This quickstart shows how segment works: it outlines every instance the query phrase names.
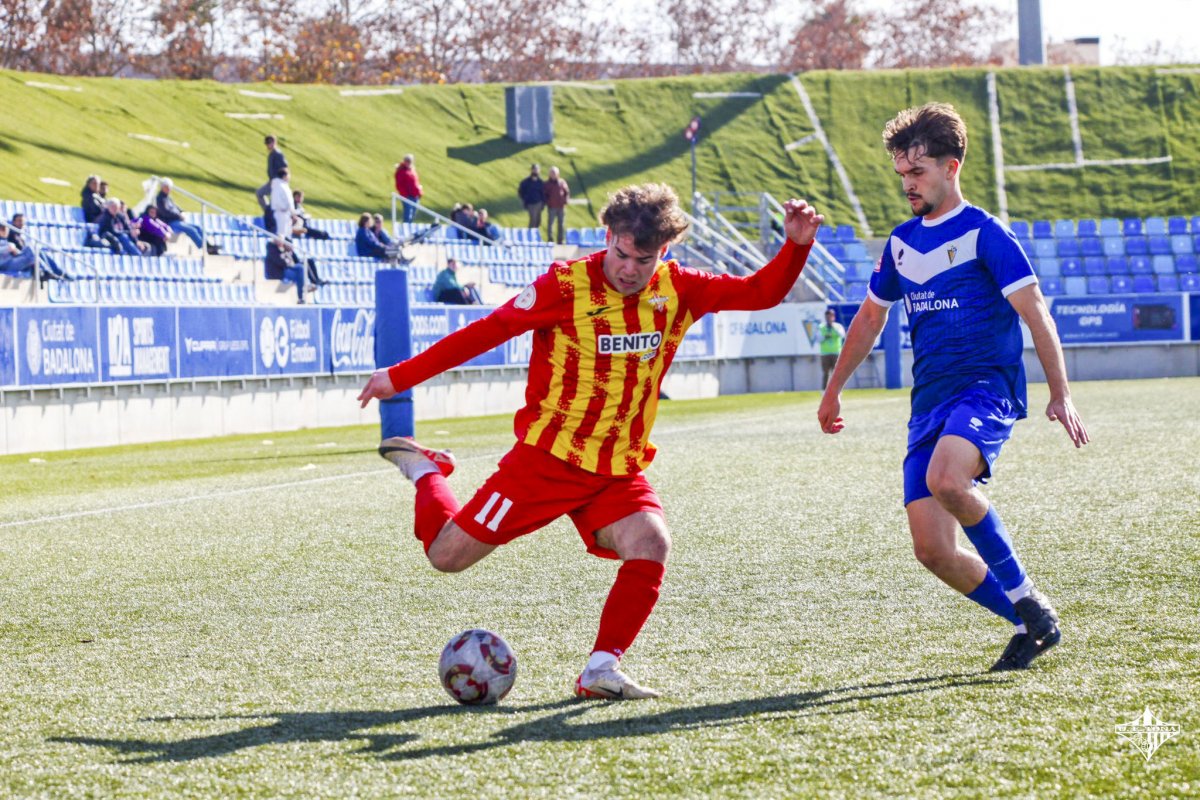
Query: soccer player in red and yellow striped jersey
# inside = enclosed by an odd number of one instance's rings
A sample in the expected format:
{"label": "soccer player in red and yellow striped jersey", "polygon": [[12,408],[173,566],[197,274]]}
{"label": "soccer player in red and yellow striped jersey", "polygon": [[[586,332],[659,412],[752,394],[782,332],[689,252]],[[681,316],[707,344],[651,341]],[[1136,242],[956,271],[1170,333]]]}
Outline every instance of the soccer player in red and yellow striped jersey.
{"label": "soccer player in red and yellow striped jersey", "polygon": [[434,568],[452,573],[468,568],[500,545],[538,529],[564,514],[569,515],[592,554],[624,561],[604,608],[592,656],[575,686],[578,695],[626,700],[658,694],[637,684],[619,669],[619,659],[633,642],[656,603],[671,543],[660,502],[642,472],[657,452],[649,437],[657,409],[660,386],[688,328],[705,314],[717,311],[765,309],[780,303],[798,279],[822,217],[802,200],[785,203],[785,245],[773,260],[751,276],[714,275],[661,260],[668,246],[686,230],[687,222],[674,192],[666,185],[650,184],[618,190],[600,216],[608,230],[607,249],[575,261],[556,263],[516,297],[486,317],[450,335],[413,358],[375,373],[358,398],[364,406],[373,398],[386,399],[525,332],[534,332],[525,404],[514,417],[517,443],[482,487],[461,509],[445,481],[453,467],[452,457],[399,438],[385,440],[379,450],[416,484],[416,531]]}

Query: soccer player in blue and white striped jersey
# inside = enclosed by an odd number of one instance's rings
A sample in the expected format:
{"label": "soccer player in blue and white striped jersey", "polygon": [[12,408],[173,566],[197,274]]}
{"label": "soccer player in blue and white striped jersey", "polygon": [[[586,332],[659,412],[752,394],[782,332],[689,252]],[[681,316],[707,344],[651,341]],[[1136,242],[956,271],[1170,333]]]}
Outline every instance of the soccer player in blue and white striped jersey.
{"label": "soccer player in blue and white striped jersey", "polygon": [[[994,217],[963,199],[959,179],[967,144],[966,125],[951,105],[930,104],[900,112],[884,129],[884,140],[915,218],[892,231],[869,285],[868,297],[850,326],[844,347],[820,404],[818,418],[826,434],[842,430],[840,391],[854,371],[872,349],[894,303],[902,300],[908,314],[914,359],[907,455],[903,467],[905,504],[917,559],[944,582],[1017,627],[994,670],[1023,669],[1061,638],[1057,614],[1026,573],[1000,517],[977,485],[986,480],[1015,422],[1027,415],[1021,320],[1028,326],[1051,393],[1046,416],[1061,423],[1077,448],[1088,442],[1088,434],[1072,402],[1059,338],[1029,260],[1010,231]],[[958,546],[957,527],[961,526],[979,555]]]}

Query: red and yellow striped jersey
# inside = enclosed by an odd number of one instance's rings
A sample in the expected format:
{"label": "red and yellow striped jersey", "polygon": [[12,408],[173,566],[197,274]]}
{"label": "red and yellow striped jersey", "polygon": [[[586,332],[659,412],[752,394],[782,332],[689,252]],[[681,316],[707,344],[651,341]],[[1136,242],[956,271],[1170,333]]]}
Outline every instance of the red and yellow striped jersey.
{"label": "red and yellow striped jersey", "polygon": [[576,261],[556,263],[518,296],[488,316],[442,340],[414,358],[392,367],[389,373],[398,392],[469,359],[522,332],[534,331],[525,406],[517,412],[514,423],[517,440],[537,447],[587,471],[600,474],[624,475],[638,473],[653,460],[656,449],[649,439],[658,406],[659,388],[688,328],[704,314],[717,310],[769,308],[781,301],[798,277],[810,249],[788,243],[773,261],[749,277],[717,275],[682,267],[673,261],[660,262],[644,290],[623,297],[603,276],[603,251]]}

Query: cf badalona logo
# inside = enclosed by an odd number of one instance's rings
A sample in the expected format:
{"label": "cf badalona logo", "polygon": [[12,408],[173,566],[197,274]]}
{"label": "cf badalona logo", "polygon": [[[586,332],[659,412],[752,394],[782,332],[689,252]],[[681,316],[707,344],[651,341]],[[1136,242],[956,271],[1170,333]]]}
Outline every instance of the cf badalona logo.
{"label": "cf badalona logo", "polygon": [[1166,723],[1157,717],[1148,705],[1139,716],[1128,722],[1116,725],[1116,729],[1119,736],[1130,741],[1148,762],[1159,747],[1170,739],[1180,734],[1182,728],[1178,724]]}
{"label": "cf badalona logo", "polygon": [[277,361],[280,368],[286,367],[289,359],[290,346],[287,320],[282,316],[273,318],[265,315],[261,322],[259,332],[259,343],[260,357],[264,367],[270,369]]}

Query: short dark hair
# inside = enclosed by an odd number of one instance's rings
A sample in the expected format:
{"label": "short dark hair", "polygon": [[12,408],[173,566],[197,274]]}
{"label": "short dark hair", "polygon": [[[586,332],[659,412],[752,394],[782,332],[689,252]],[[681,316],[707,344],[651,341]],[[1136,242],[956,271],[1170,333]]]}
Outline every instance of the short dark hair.
{"label": "short dark hair", "polygon": [[883,140],[890,155],[894,158],[901,154],[908,155],[915,150],[915,159],[925,155],[939,160],[948,156],[953,157],[960,161],[964,160],[968,142],[965,122],[952,105],[944,103],[929,103],[922,106],[902,110],[883,129]]}
{"label": "short dark hair", "polygon": [[273,144],[277,142],[276,136],[272,135],[267,135],[264,139],[264,144]]}
{"label": "short dark hair", "polygon": [[289,175],[289,171],[287,167],[284,167],[277,170],[276,176],[282,179],[285,175]]}
{"label": "short dark hair", "polygon": [[624,187],[611,196],[608,203],[600,213],[600,220],[614,236],[623,234],[631,236],[636,247],[643,251],[656,250],[675,241],[687,228],[690,222],[679,205],[678,196],[667,184],[650,183]]}

